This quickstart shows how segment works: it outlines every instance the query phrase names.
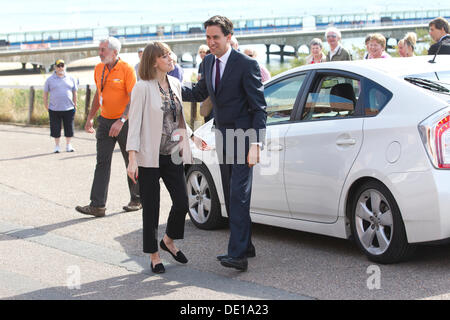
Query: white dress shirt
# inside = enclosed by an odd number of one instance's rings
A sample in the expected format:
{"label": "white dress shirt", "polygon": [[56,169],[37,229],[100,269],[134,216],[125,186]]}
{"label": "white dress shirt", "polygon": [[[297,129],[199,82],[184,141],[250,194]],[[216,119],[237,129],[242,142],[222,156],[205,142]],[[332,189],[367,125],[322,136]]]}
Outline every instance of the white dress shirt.
{"label": "white dress shirt", "polygon": [[[228,50],[222,57],[218,58],[220,61],[220,78],[222,78],[226,65],[232,50],[231,45]],[[215,61],[212,73],[212,85],[214,90],[216,89],[215,86],[215,80],[214,80],[216,76],[216,65],[215,67],[216,62]]]}

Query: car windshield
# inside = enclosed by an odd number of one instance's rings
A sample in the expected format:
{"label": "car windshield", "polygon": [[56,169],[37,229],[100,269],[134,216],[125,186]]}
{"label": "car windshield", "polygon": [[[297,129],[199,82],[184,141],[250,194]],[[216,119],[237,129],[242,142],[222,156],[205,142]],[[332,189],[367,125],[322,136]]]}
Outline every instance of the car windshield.
{"label": "car windshield", "polygon": [[450,95],[450,71],[441,71],[437,72],[433,72],[420,74],[415,74],[407,76],[403,79],[413,84],[432,91],[436,92]]}

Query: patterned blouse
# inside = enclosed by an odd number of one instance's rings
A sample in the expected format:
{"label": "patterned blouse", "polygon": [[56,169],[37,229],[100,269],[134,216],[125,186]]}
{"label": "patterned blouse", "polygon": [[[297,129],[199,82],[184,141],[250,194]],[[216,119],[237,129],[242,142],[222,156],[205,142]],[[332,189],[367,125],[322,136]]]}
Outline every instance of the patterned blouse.
{"label": "patterned blouse", "polygon": [[166,93],[159,85],[161,99],[162,101],[163,118],[162,134],[160,148],[160,155],[171,155],[179,142],[180,141],[173,141],[172,136],[173,132],[179,128],[179,122],[181,119],[181,112],[182,108],[181,103],[176,96],[172,91],[169,85],[169,89]]}

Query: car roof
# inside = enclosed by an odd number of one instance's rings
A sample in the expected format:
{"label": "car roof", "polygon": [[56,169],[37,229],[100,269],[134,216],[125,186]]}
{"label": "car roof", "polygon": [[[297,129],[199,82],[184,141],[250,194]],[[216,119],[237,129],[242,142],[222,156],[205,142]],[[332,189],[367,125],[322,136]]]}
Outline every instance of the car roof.
{"label": "car roof", "polygon": [[317,64],[306,65],[292,69],[282,74],[285,75],[303,70],[322,69],[334,69],[357,72],[363,69],[376,71],[396,77],[403,77],[408,75],[444,71],[450,71],[450,55],[438,55],[435,60],[435,63],[428,62],[433,59],[433,56],[419,56],[407,58],[366,59],[366,60],[345,61],[329,62]]}

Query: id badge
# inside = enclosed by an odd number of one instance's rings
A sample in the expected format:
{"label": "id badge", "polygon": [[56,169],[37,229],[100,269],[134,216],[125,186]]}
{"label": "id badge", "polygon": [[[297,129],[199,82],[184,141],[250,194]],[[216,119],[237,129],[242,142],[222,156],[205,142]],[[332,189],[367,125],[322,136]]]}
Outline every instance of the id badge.
{"label": "id badge", "polygon": [[100,95],[99,99],[99,103],[101,107],[103,104],[103,99],[102,95]]}

